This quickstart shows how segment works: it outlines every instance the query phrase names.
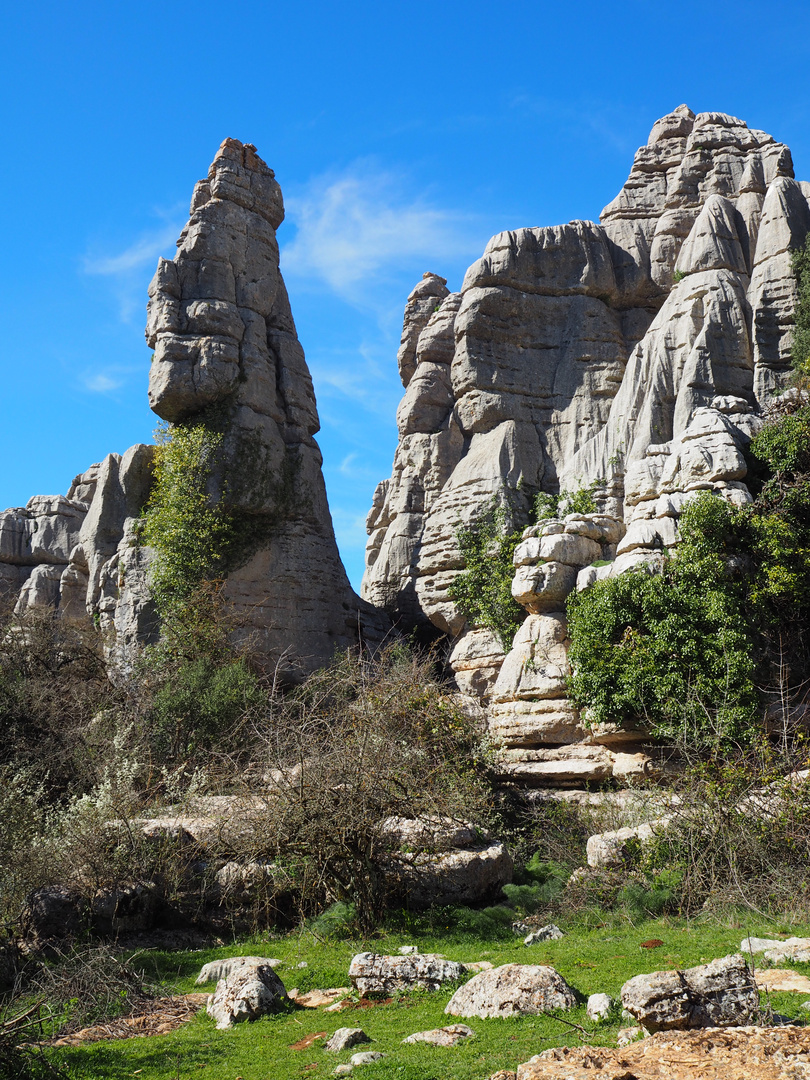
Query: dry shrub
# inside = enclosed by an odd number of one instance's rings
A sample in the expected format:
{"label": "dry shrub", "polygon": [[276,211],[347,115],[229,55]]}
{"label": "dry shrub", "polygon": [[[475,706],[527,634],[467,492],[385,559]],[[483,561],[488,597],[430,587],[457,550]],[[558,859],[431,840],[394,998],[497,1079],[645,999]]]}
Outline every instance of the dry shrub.
{"label": "dry shrub", "polygon": [[806,920],[810,911],[810,787],[805,758],[800,756],[787,763],[777,758],[767,743],[732,761],[699,763],[690,768],[675,788],[680,802],[672,807],[654,845],[642,857],[651,870],[669,868],[679,873],[678,900],[683,913],[743,907],[764,915],[781,915]]}
{"label": "dry shrub", "polygon": [[255,849],[244,848],[243,858],[271,857],[289,881],[295,881],[305,913],[338,901],[353,904],[361,927],[368,930],[377,922],[395,885],[398,862],[405,870],[398,837],[387,818],[422,818],[435,820],[437,839],[443,822],[487,824],[491,799],[482,773],[479,735],[434,673],[431,658],[415,654],[402,645],[392,645],[374,658],[346,653],[325,669],[314,673],[294,693],[272,693],[268,717],[257,732],[262,748],[254,766],[269,790],[264,817],[254,831]]}

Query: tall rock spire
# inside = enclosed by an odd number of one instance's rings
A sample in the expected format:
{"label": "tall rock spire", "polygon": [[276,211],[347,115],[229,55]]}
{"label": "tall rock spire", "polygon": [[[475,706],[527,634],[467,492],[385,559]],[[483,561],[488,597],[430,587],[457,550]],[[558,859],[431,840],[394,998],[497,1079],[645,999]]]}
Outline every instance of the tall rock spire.
{"label": "tall rock spire", "polygon": [[281,191],[272,171],[250,145],[226,138],[204,179],[194,188],[189,221],[181,233],[174,261],[161,259],[149,290],[147,341],[155,350],[148,393],[153,410],[170,423],[204,421],[223,434],[212,492],[246,528],[252,538],[227,576],[224,595],[242,636],[264,657],[306,670],[324,664],[337,650],[357,641],[358,635],[378,638],[384,630],[379,613],[353,593],[338,553],[321,470],[322,456],[313,436],[320,428],[312,382],[297,335],[280,269],[276,230],[285,217]]}

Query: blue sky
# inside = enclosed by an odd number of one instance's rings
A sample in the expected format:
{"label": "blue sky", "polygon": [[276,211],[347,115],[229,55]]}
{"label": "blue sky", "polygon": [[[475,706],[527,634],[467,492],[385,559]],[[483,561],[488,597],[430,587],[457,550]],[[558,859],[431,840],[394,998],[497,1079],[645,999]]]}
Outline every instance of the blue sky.
{"label": "blue sky", "polygon": [[171,257],[192,190],[226,135],[254,143],[276,173],[285,195],[287,219],[279,231],[283,271],[318,396],[324,468],[339,546],[352,581],[359,586],[365,537],[363,521],[376,481],[389,474],[396,441],[395,409],[402,392],[395,361],[405,297],[425,269],[441,273],[454,289],[493,232],[594,218],[619,189],[654,120],[684,101],[696,111],[729,111],[791,146],[798,178],[810,178],[809,6],[802,2],[657,4],[647,0],[606,3],[374,3],[155,2],[49,3],[5,5],[0,70],[5,162],[1,175],[3,218],[0,463],[0,507],[23,505],[32,494],[66,492],[73,476],[104,455],[150,439],[156,421],[145,402],[149,355],[143,336],[145,293],[159,253]]}

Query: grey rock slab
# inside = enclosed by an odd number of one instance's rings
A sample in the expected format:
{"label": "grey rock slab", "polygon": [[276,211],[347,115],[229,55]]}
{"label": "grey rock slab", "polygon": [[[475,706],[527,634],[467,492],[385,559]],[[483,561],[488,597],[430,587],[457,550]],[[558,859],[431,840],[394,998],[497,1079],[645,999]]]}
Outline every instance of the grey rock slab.
{"label": "grey rock slab", "polygon": [[740,944],[740,952],[752,954],[762,953],[769,949],[775,948],[780,946],[784,943],[782,939],[761,938],[750,936],[743,939]]}
{"label": "grey rock slab", "polygon": [[414,989],[437,990],[442,984],[463,978],[464,968],[462,964],[440,958],[432,954],[412,954],[404,956],[393,956],[371,953],[360,953],[353,957],[349,970],[349,978],[352,984],[361,994],[374,993],[389,993],[393,991]]}
{"label": "grey rock slab", "polygon": [[352,1028],[344,1027],[336,1030],[323,1047],[325,1050],[331,1052],[339,1052],[364,1043],[368,1043],[372,1041],[370,1037],[360,1028]]}
{"label": "grey rock slab", "polygon": [[377,1051],[367,1051],[354,1054],[350,1059],[349,1064],[354,1067],[373,1064],[386,1058],[387,1054]]}
{"label": "grey rock slab", "polygon": [[571,1009],[577,1004],[574,991],[553,967],[545,965],[506,964],[494,969],[477,974],[455,993],[445,1009],[446,1014],[467,1017],[477,1016],[482,1018],[540,1014],[555,1009]]}
{"label": "grey rock slab", "polygon": [[217,1028],[226,1029],[239,1022],[255,1020],[282,1007],[288,1000],[284,985],[272,968],[264,964],[242,966],[217,983],[215,992],[208,1001],[207,1013],[215,1019]]}
{"label": "grey rock slab", "polygon": [[661,971],[634,977],[625,983],[621,991],[622,1004],[647,1031],[654,1032],[659,1030],[738,1026],[751,1023],[759,1007],[758,990],[744,957],[736,954],[685,970]]}
{"label": "grey rock slab", "polygon": [[771,963],[780,963],[786,961],[797,963],[810,963],[810,938],[791,937],[775,945],[764,952],[764,958]]}
{"label": "grey rock slab", "polygon": [[404,1044],[425,1043],[432,1045],[451,1047],[474,1036],[474,1031],[466,1025],[458,1024],[414,1033],[402,1040]]}

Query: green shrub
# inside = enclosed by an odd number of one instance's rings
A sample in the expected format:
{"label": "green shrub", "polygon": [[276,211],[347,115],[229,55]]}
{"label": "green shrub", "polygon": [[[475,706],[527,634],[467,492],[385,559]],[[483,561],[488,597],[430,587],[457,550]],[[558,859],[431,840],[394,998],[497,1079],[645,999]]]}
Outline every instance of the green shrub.
{"label": "green shrub", "polygon": [[342,939],[348,938],[355,932],[357,924],[357,912],[354,904],[341,902],[335,902],[309,923],[312,931],[319,936],[327,938]]}
{"label": "green shrub", "polygon": [[795,326],[792,340],[791,355],[794,368],[800,375],[810,375],[810,235],[802,247],[792,253],[792,267],[797,280],[798,290],[798,300],[794,313]]}
{"label": "green shrub", "polygon": [[717,746],[749,738],[759,719],[752,641],[744,606],[745,594],[729,576],[721,548],[723,529],[734,509],[718,497],[702,496],[689,505],[682,518],[682,546],[657,574],[643,568],[600,581],[569,599],[571,694],[590,722],[644,723],[654,734],[697,746]]}
{"label": "green shrub", "polygon": [[160,616],[164,619],[187,603],[200,584],[219,575],[223,571],[226,552],[235,528],[231,517],[210,490],[211,478],[222,442],[222,435],[200,424],[186,425],[177,424],[158,429],[154,469],[154,486],[144,513],[141,535],[143,541],[156,552],[150,571],[151,588]]}
{"label": "green shrub", "polygon": [[240,657],[214,667],[207,656],[180,665],[156,689],[147,718],[148,739],[159,760],[174,760],[192,757],[201,750],[235,748],[244,740],[246,721],[252,713],[266,703],[266,696],[257,677]]}
{"label": "green shrub", "polygon": [[508,532],[505,511],[494,505],[468,527],[457,529],[457,538],[465,569],[457,575],[448,590],[449,597],[474,627],[486,627],[495,633],[505,651],[510,650],[513,637],[525,616],[525,610],[512,598],[511,587],[514,574],[513,555],[521,537],[521,531]]}
{"label": "green shrub", "polygon": [[535,496],[534,505],[535,520],[538,524],[547,519],[574,513],[579,514],[589,514],[596,513],[598,509],[594,494],[600,482],[596,481],[587,487],[580,487],[574,492],[563,490],[556,494],[540,492]]}

